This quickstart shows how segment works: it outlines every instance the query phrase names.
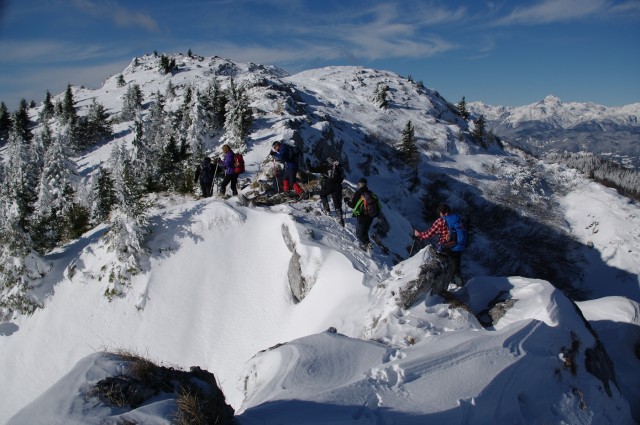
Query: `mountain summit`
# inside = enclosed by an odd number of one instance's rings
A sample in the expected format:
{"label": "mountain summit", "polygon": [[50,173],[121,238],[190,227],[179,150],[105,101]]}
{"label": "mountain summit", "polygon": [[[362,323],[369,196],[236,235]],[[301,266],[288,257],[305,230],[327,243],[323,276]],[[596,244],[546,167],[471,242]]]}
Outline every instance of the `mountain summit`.
{"label": "mountain summit", "polygon": [[[0,362],[4,384],[0,390],[0,422],[9,424],[128,423],[166,424],[176,422],[187,395],[172,386],[146,391],[133,406],[97,393],[107,381],[132,382],[130,354],[167,369],[196,373],[191,380],[209,394],[219,387],[239,424],[364,423],[632,423],[640,418],[637,373],[640,248],[638,205],[572,170],[531,157],[501,141],[424,84],[389,72],[359,67],[330,67],[289,75],[278,68],[191,55],[144,55],[95,90],[70,86],[68,92],[53,97],[51,116],[44,104],[27,110],[34,141],[24,142],[14,133],[0,151],[7,168],[3,168],[2,236],[17,234],[24,238],[2,246],[3,281]],[[462,261],[463,285],[449,284],[444,292],[416,292],[409,303],[401,297],[410,288],[419,288],[435,252],[412,237],[414,229],[425,230],[432,224],[441,201],[469,218],[471,241]],[[320,176],[306,171],[303,164],[324,162],[330,157],[345,165],[344,195],[351,196],[362,176],[381,201],[381,214],[370,230],[375,243],[370,252],[358,247],[355,218],[347,213],[344,228],[335,215],[325,213],[316,194]],[[246,170],[239,178],[239,196],[200,197],[192,174],[204,155],[219,159],[225,144],[244,155]],[[41,169],[33,217],[54,211],[58,221],[20,219],[15,186],[27,145],[36,153],[42,141],[47,155]],[[300,179],[309,197],[294,201],[283,196],[271,147],[276,140],[300,149]],[[109,135],[92,138],[71,130],[90,129],[100,105],[108,117]],[[81,232],[57,224],[72,223],[83,208],[91,213]],[[548,97],[549,109],[567,106]]]}

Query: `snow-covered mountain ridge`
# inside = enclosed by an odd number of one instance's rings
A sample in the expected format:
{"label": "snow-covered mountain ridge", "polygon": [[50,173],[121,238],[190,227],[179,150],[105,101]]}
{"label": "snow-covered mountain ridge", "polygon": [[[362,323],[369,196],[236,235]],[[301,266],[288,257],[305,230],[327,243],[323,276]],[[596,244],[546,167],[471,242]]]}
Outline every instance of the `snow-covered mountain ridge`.
{"label": "snow-covered mountain ridge", "polygon": [[557,97],[550,95],[538,102],[518,107],[492,106],[479,102],[468,102],[468,110],[475,116],[483,115],[492,131],[513,144],[538,155],[554,151],[559,152],[589,152],[606,156],[618,162],[640,168],[640,103],[636,103],[617,107],[610,107],[592,103],[564,102]]}
{"label": "snow-covered mountain ridge", "polygon": [[556,96],[550,95],[542,100],[533,104],[515,107],[495,106],[485,104],[481,102],[469,102],[468,106],[471,111],[476,114],[482,113],[489,122],[499,122],[503,125],[515,128],[528,122],[536,121],[546,125],[550,128],[560,129],[576,129],[600,122],[604,131],[607,125],[617,125],[619,130],[624,128],[629,129],[640,129],[640,102],[617,107],[610,107],[593,103],[569,102],[564,102]]}
{"label": "snow-covered mountain ridge", "polygon": [[[633,351],[640,339],[638,309],[640,298],[640,214],[637,205],[569,170],[502,150],[497,143],[485,148],[471,140],[469,124],[434,91],[389,72],[356,67],[331,67],[290,75],[275,68],[211,58],[178,56],[175,73],[161,75],[156,56],[137,58],[122,74],[128,84],[140,84],[146,104],[141,114],[149,114],[157,91],[164,92],[170,80],[177,93],[165,108],[177,110],[187,87],[204,89],[214,75],[227,88],[231,79],[246,86],[255,118],[243,149],[248,170],[241,180],[244,198],[196,199],[193,195],[153,194],[142,268],[117,297],[105,298],[109,283],[103,268],[120,261],[105,241],[107,222],[42,258],[52,268],[44,278],[33,282],[33,295],[45,305],[31,316],[13,315],[0,325],[0,366],[6,383],[1,390],[0,422],[22,423],[169,423],[174,403],[161,396],[136,409],[111,408],[91,397],[91,385],[106,375],[119,373],[120,365],[95,354],[102,349],[127,348],[182,368],[197,365],[214,373],[241,423],[526,423],[633,423],[640,397],[633,381],[639,367]],[[272,180],[269,150],[274,140],[294,142],[303,148],[305,158],[316,161],[335,155],[346,164],[348,189],[363,175],[381,199],[389,229],[380,239],[392,254],[387,255],[377,246],[371,255],[358,248],[351,216],[343,229],[334,218],[321,213],[318,199],[268,207],[251,206],[245,199]],[[462,265],[468,284],[451,290],[460,305],[436,295],[421,295],[409,309],[397,306],[398,291],[417,277],[426,251],[411,242],[412,227],[423,228],[433,220],[422,213],[442,201],[475,215],[474,238]],[[134,144],[133,121],[115,121],[113,138],[75,156],[78,187],[87,187],[99,164],[107,164],[115,146]],[[73,88],[80,115],[96,98],[115,117],[121,112],[125,88],[112,76],[97,90]],[[397,154],[401,131],[411,119],[420,150],[419,186],[408,189],[407,168]],[[206,153],[217,156],[229,136],[220,132],[204,139]],[[481,325],[495,302],[507,312],[486,328]],[[570,292],[566,282],[584,294],[580,309],[554,285]],[[389,105],[383,109],[373,100],[380,83],[388,87]],[[593,356],[612,361],[614,372],[594,373]],[[308,285],[304,298],[297,303],[291,287],[301,276]]]}

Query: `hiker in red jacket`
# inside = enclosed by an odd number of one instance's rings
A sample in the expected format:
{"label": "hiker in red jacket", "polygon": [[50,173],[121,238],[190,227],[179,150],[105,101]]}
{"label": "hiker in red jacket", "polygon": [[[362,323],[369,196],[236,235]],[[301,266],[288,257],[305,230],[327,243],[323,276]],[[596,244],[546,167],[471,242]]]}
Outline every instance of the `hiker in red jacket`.
{"label": "hiker in red jacket", "polygon": [[435,220],[431,227],[427,231],[421,232],[417,230],[414,230],[414,236],[422,240],[429,239],[437,235],[438,237],[438,242],[436,246],[438,252],[450,256],[453,261],[454,269],[454,283],[459,286],[462,286],[461,263],[461,251],[455,251],[451,249],[452,245],[451,243],[449,230],[445,219],[451,212],[450,207],[446,204],[441,204],[437,208],[439,218]]}

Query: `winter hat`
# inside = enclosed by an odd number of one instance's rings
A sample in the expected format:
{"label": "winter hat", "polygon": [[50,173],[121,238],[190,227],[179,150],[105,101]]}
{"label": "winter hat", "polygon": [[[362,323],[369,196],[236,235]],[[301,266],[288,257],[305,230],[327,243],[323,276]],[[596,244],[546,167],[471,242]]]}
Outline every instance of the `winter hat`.
{"label": "winter hat", "polygon": [[363,177],[358,180],[358,184],[360,184],[367,185],[367,180]]}

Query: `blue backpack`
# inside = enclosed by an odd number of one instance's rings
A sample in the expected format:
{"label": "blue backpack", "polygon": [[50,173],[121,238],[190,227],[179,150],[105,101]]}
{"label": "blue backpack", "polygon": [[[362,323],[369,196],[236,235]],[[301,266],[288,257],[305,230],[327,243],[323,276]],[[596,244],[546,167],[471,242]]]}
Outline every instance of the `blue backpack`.
{"label": "blue backpack", "polygon": [[449,240],[444,244],[443,248],[450,251],[459,252],[464,251],[468,245],[469,235],[469,228],[467,220],[465,220],[457,214],[448,214],[443,217],[446,223],[449,233]]}

